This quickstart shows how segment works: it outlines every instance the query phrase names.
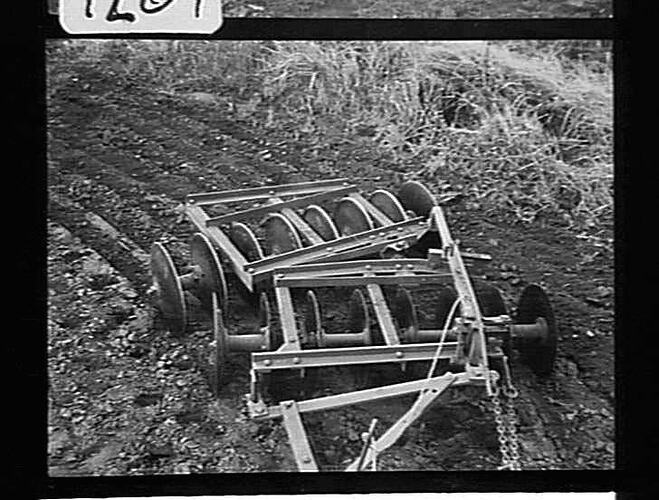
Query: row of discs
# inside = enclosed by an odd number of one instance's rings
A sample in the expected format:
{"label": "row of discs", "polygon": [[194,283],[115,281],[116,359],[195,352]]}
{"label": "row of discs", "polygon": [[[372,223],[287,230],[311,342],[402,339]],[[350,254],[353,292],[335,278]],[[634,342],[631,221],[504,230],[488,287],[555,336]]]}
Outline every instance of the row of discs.
{"label": "row of discs", "polygon": [[[303,247],[303,241],[291,220],[281,213],[273,212],[264,219],[260,226],[266,245],[265,252],[254,232],[243,222],[232,222],[229,237],[248,262],[261,260],[267,255],[275,255],[293,251]],[[310,205],[302,212],[302,218],[324,242],[374,229],[376,225],[372,218],[362,204],[352,197],[346,197],[339,200],[336,205],[333,219],[324,208],[318,205]],[[372,193],[369,202],[394,223],[402,222],[409,217],[426,216],[436,204],[435,199],[427,188],[417,181],[408,181],[401,186],[397,197],[387,190],[379,189]]]}

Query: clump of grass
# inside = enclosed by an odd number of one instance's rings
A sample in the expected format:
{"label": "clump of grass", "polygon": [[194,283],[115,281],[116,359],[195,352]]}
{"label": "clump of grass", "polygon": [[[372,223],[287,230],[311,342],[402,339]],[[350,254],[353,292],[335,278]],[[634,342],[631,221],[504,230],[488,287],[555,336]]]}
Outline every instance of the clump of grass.
{"label": "clump of grass", "polygon": [[612,94],[610,73],[593,72],[572,62],[569,66],[554,54],[543,52],[533,57],[515,52],[501,45],[475,42],[463,43],[364,43],[279,43],[272,47],[262,68],[264,95],[280,109],[304,118],[304,123],[321,126],[325,122],[341,123],[347,135],[357,134],[366,127],[372,129],[374,143],[389,153],[398,164],[407,166],[408,176],[422,179],[433,187],[438,187],[448,180],[459,184],[480,207],[494,211],[512,213],[518,220],[533,221],[539,216],[564,218],[573,223],[590,225],[612,206]]}
{"label": "clump of grass", "polygon": [[418,178],[437,191],[448,187],[465,193],[469,206],[530,223],[540,217],[564,221],[581,227],[596,226],[600,218],[612,212],[612,84],[606,49],[598,42],[585,46],[532,42],[456,42],[199,42],[177,41],[153,42],[94,42],[72,43],[61,49],[81,61],[95,60],[97,65],[141,78],[148,85],[169,91],[202,90],[229,95],[240,119],[282,131],[292,124],[293,134],[305,131],[322,139],[329,129],[349,140],[364,136],[408,178]]}

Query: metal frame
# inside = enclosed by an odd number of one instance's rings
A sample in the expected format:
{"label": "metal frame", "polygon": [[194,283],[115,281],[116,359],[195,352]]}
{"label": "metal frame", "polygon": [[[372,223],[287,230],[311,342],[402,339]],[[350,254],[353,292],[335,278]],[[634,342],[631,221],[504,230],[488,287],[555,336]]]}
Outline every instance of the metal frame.
{"label": "metal frame", "polygon": [[[251,353],[250,392],[247,396],[248,412],[253,419],[281,418],[288,435],[299,471],[319,471],[302,420],[302,414],[418,392],[417,400],[407,412],[376,440],[371,426],[368,442],[357,459],[347,467],[347,471],[361,470],[374,460],[378,453],[390,447],[438,396],[451,387],[470,385],[482,386],[490,396],[500,375],[489,368],[488,358],[504,358],[503,338],[543,339],[547,332],[547,322],[540,318],[531,324],[513,325],[510,316],[483,317],[464,261],[490,261],[490,255],[461,252],[457,241],[452,238],[442,207],[435,205],[425,217],[412,217],[408,214],[396,223],[371,203],[346,179],[340,179],[189,195],[186,200],[186,213],[198,230],[207,236],[228,261],[236,275],[250,292],[261,283],[274,289],[283,343],[274,351],[270,350],[270,324],[262,325],[258,334],[237,337],[229,335],[223,325],[217,297],[213,295],[215,337],[218,348]],[[386,363],[402,366],[409,362],[449,359],[452,366],[463,367],[460,373],[449,372],[414,381],[300,401],[285,401],[269,406],[261,399],[260,388],[262,377],[274,370],[304,370],[308,368]],[[384,345],[371,345],[368,320],[362,332],[333,333],[332,347],[303,348],[305,331],[298,330],[291,289],[346,286],[366,289]],[[439,325],[437,329],[419,329],[417,324],[398,328],[381,286],[392,285],[412,287],[452,284],[456,289],[462,310],[451,326]],[[262,216],[278,212],[291,223],[307,246],[248,262],[224,231],[221,225]],[[335,198],[349,198],[359,204],[373,221],[374,229],[326,241],[294,209]],[[418,241],[427,232],[438,232],[441,248],[429,250],[427,259],[397,259],[353,260],[389,249],[399,252]],[[204,207],[251,202],[252,207],[212,218]],[[323,335],[322,326],[316,316],[316,334]]]}
{"label": "metal frame", "polygon": [[[239,190],[192,194],[186,197],[185,212],[198,230],[210,238],[228,261],[235,274],[251,292],[258,283],[269,280],[276,269],[312,262],[332,262],[353,259],[376,253],[390,247],[400,251],[415,243],[427,229],[428,221],[423,217],[411,218],[395,223],[361,195],[357,186],[349,183],[347,179],[311,182]],[[308,246],[295,250],[265,257],[256,261],[248,262],[231,240],[221,226],[236,221],[243,221],[268,214],[280,213],[290,221]],[[315,204],[320,201],[337,198],[345,195],[359,203],[374,220],[377,227],[371,230],[348,236],[343,236],[327,242],[293,209]],[[224,205],[241,202],[250,202],[256,204],[251,208],[212,218],[204,208],[215,205]],[[295,198],[283,199],[291,196]]]}

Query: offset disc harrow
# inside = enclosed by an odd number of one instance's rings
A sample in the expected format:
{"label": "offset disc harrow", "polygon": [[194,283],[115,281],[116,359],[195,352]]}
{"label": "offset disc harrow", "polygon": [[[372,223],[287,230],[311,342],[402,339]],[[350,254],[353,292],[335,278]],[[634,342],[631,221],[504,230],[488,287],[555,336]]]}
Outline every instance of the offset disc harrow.
{"label": "offset disc harrow", "polygon": [[[201,233],[192,239],[192,273],[179,276],[165,248],[156,242],[152,250],[152,272],[159,305],[168,328],[177,334],[185,330],[187,310],[184,292],[193,293],[212,314],[216,388],[225,377],[226,355],[235,352],[251,352],[250,390],[247,407],[252,419],[281,418],[287,430],[299,470],[318,471],[300,415],[405,394],[419,394],[416,402],[404,416],[378,438],[371,434],[372,441],[346,470],[362,470],[395,441],[432,401],[448,388],[469,385],[481,386],[492,396],[499,379],[510,376],[507,361],[515,348],[538,375],[550,374],[556,354],[557,328],[547,294],[537,285],[529,285],[521,295],[514,319],[510,317],[500,292],[492,286],[471,284],[467,264],[492,260],[488,255],[463,252],[451,235],[443,211],[430,191],[418,181],[404,182],[396,195],[379,188],[368,196],[344,179],[189,195],[185,213]],[[268,380],[286,385],[286,380],[272,378],[277,374],[314,372],[323,367],[390,365],[406,366],[410,362],[423,362],[434,369],[417,380],[300,401],[288,400],[268,404],[261,393]],[[226,285],[215,247],[257,303],[258,325],[247,334],[230,333],[222,315],[228,306]],[[427,286],[438,292],[431,314],[423,314],[421,326],[411,290],[424,290]],[[318,289],[333,289],[334,302],[347,305],[345,314],[324,315]],[[234,203],[253,207],[211,217],[203,207]],[[276,299],[276,314],[271,315],[267,292]],[[264,242],[264,250],[252,229],[262,221],[257,231]],[[300,290],[305,299],[301,305],[292,299]],[[327,205],[334,205],[333,218],[327,214]],[[384,289],[391,286],[395,293],[386,297]],[[345,321],[328,321],[329,317],[342,317]],[[377,255],[397,258],[372,258]]]}

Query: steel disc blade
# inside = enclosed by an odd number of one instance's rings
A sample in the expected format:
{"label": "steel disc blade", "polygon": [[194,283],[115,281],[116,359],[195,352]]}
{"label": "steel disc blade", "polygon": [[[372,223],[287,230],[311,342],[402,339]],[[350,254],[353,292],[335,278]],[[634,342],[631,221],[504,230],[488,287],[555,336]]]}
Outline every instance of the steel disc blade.
{"label": "steel disc blade", "polygon": [[399,201],[393,194],[386,190],[381,189],[374,191],[369,201],[390,219],[394,222],[401,222],[407,218],[404,208]]}
{"label": "steel disc blade", "polygon": [[156,304],[161,313],[165,325],[174,335],[181,335],[185,330],[187,319],[187,313],[182,286],[175,267],[169,254],[163,245],[157,242],[152,245],[150,265],[153,282],[154,287],[156,291]]}
{"label": "steel disc blade", "polygon": [[195,289],[195,294],[207,311],[212,311],[212,294],[215,293],[219,302],[219,307],[224,309],[228,295],[226,282],[219,258],[209,239],[201,233],[196,233],[192,238],[190,245],[191,249],[191,260],[194,266],[198,266],[200,273]]}
{"label": "steel disc blade", "polygon": [[328,213],[321,207],[316,205],[315,205],[311,205],[303,212],[303,218],[322,239],[326,241],[334,240],[339,237],[339,233]]}
{"label": "steel disc blade", "polygon": [[364,208],[355,200],[351,198],[343,198],[338,203],[334,215],[336,226],[339,232],[342,236],[346,236],[370,230],[374,228],[373,222]]}
{"label": "steel disc blade", "polygon": [[542,287],[536,284],[531,284],[524,289],[519,301],[514,322],[516,324],[534,324],[538,318],[544,318],[547,326],[547,336],[541,340],[520,340],[518,346],[521,355],[535,373],[541,376],[549,375],[552,371],[556,355],[558,334],[554,314],[547,296]]}
{"label": "steel disc blade", "polygon": [[292,223],[284,216],[277,213],[273,213],[268,216],[263,223],[266,236],[266,241],[270,255],[275,255],[292,251],[302,247],[301,241]]}
{"label": "steel disc blade", "polygon": [[255,235],[247,225],[239,222],[233,222],[231,225],[230,239],[249,263],[251,262],[263,259],[264,255],[261,247]]}
{"label": "steel disc blade", "polygon": [[351,295],[348,322],[349,330],[354,333],[364,331],[368,325],[368,309],[366,300],[361,290],[355,289]]}
{"label": "steel disc blade", "polygon": [[410,292],[406,288],[399,287],[395,296],[394,299],[392,314],[400,329],[405,332],[410,328],[414,332],[418,332],[418,320],[416,312]]}
{"label": "steel disc blade", "polygon": [[418,216],[428,216],[432,208],[437,205],[436,201],[431,192],[422,184],[417,181],[406,181],[401,187],[398,194],[398,197],[404,209],[413,211]]}

